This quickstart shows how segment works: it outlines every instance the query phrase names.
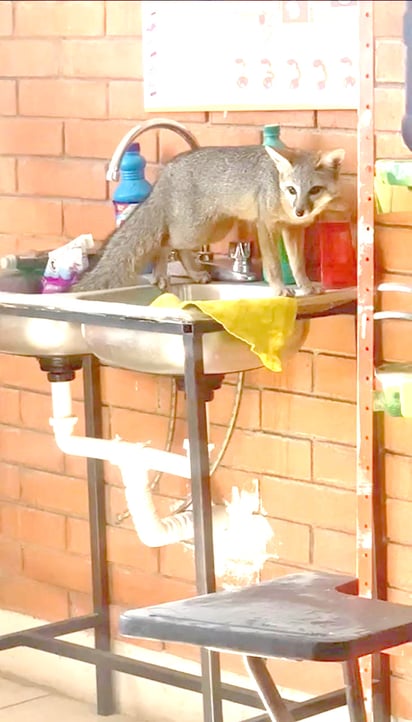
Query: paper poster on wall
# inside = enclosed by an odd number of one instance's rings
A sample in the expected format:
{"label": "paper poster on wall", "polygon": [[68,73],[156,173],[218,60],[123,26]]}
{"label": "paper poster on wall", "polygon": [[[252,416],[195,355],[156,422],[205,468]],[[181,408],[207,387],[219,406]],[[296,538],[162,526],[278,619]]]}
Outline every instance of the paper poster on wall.
{"label": "paper poster on wall", "polygon": [[187,110],[314,109],[352,109],[358,106],[358,21],[359,3],[355,0],[144,0],[142,4],[144,80],[144,104],[147,111]]}

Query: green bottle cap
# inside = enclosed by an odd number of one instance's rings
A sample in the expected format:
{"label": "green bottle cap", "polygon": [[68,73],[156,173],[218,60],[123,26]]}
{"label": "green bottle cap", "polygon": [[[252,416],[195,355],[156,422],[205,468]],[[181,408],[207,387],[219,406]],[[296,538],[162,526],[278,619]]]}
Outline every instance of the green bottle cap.
{"label": "green bottle cap", "polygon": [[263,129],[263,145],[275,145],[279,143],[280,139],[280,125],[265,125]]}

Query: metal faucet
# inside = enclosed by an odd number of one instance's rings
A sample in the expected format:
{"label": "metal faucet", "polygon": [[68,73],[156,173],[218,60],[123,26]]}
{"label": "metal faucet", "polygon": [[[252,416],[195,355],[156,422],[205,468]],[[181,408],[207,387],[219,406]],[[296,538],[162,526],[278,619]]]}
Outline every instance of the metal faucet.
{"label": "metal faucet", "polygon": [[[238,242],[229,246],[229,256],[211,253],[208,246],[204,246],[198,252],[199,259],[211,276],[211,280],[220,281],[242,282],[259,280],[260,274],[255,272],[252,267],[250,243]],[[163,129],[175,132],[186,141],[192,150],[197,149],[200,145],[194,135],[182,124],[176,121],[161,118],[149,120],[139,125],[134,126],[120,141],[115,150],[111,159],[106,175],[107,181],[118,181],[120,177],[120,165],[124,154],[129,146],[143,133],[152,129]],[[176,262],[176,255],[171,252],[170,261]],[[184,268],[180,268],[184,276]]]}
{"label": "metal faucet", "polygon": [[251,242],[239,241],[229,243],[229,251],[228,255],[220,254],[214,254],[208,251],[205,255],[200,251],[200,258],[205,268],[210,274],[212,281],[231,282],[249,282],[261,280],[261,271],[253,262],[251,255]]}
{"label": "metal faucet", "polygon": [[164,129],[173,131],[183,138],[193,150],[199,148],[200,146],[194,135],[183,125],[176,121],[161,118],[149,120],[132,128],[128,133],[126,133],[119,143],[114,152],[106,174],[106,180],[111,181],[118,181],[120,177],[120,164],[124,154],[129,146],[142,134],[148,130],[153,129]]}

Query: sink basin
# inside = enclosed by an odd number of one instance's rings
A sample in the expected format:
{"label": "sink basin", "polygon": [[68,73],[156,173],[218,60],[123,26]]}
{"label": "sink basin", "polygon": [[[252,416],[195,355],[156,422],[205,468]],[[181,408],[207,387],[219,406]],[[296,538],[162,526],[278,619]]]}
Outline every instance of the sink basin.
{"label": "sink basin", "polygon": [[[82,335],[80,323],[62,321],[45,318],[35,318],[24,316],[0,313],[0,353],[28,356],[44,357],[80,355],[91,353]],[[1,303],[5,305],[55,305],[59,304],[62,294],[43,295],[38,293],[13,292],[9,293],[0,293]]]}
{"label": "sink basin", "polygon": [[[159,331],[131,330],[120,328],[111,328],[84,323],[82,327],[83,336],[91,352],[107,364],[136,371],[167,375],[182,375],[184,371],[184,351],[182,335]],[[203,335],[203,353],[205,374],[228,373],[256,368],[262,365],[258,356],[251,351],[248,345],[221,329]],[[139,307],[139,317],[153,320],[170,317],[191,320],[206,318],[197,308],[175,309],[155,308],[149,305],[161,292],[148,284],[126,288],[79,294],[78,299],[87,299],[108,304],[118,304],[123,305],[123,315],[129,315],[124,306],[133,306],[134,315]],[[243,298],[268,298],[272,296],[271,289],[264,283],[231,284],[227,283],[212,283],[204,285],[189,283],[174,283],[168,289],[182,300],[233,300]],[[354,288],[298,298],[298,313],[315,314],[352,300],[355,296]],[[296,321],[294,332],[281,353],[281,359],[285,360],[298,351],[305,339],[309,329],[309,319],[303,318]]]}
{"label": "sink basin", "polygon": [[28,356],[46,357],[89,354],[90,350],[81,332],[80,324],[71,323],[46,319],[6,316],[0,315],[0,353]]}
{"label": "sink basin", "polygon": [[[182,323],[205,320],[205,315],[196,308],[163,308],[150,306],[152,302],[161,292],[149,283],[148,277],[141,276],[134,287],[110,290],[48,295],[0,292],[0,353],[40,357],[77,356],[92,353],[109,365],[144,372],[168,375],[182,375],[184,368],[183,340],[180,331]],[[261,365],[259,358],[242,342],[221,329],[203,335],[204,371],[210,374],[231,372],[256,368]],[[169,289],[183,300],[267,298],[272,296],[271,289],[264,283],[213,283],[202,285],[176,280]],[[356,289],[351,288],[298,298],[298,320],[293,334],[282,353],[284,360],[299,349],[307,335],[309,320],[300,316],[311,317],[353,300],[356,296]],[[136,320],[148,322],[152,329],[158,324],[159,330],[149,331],[144,328],[131,328]],[[167,322],[168,333],[164,327],[160,330],[160,322]]]}

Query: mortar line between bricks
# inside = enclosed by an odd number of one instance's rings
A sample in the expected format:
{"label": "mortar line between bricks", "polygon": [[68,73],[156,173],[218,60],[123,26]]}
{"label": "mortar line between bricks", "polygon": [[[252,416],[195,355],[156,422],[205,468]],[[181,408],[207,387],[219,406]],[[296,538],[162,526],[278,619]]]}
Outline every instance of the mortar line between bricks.
{"label": "mortar line between bricks", "polygon": [[[272,388],[264,388],[265,393],[273,393],[285,395],[290,395],[308,398],[309,399],[316,399],[330,401],[338,403],[342,403],[347,404],[351,406],[356,406],[356,401],[351,401],[344,398],[339,397],[335,397],[329,396],[325,394],[319,394],[314,391],[310,393],[298,391],[294,391],[281,389],[276,389]],[[334,353],[329,355],[332,357],[335,357]]]}

